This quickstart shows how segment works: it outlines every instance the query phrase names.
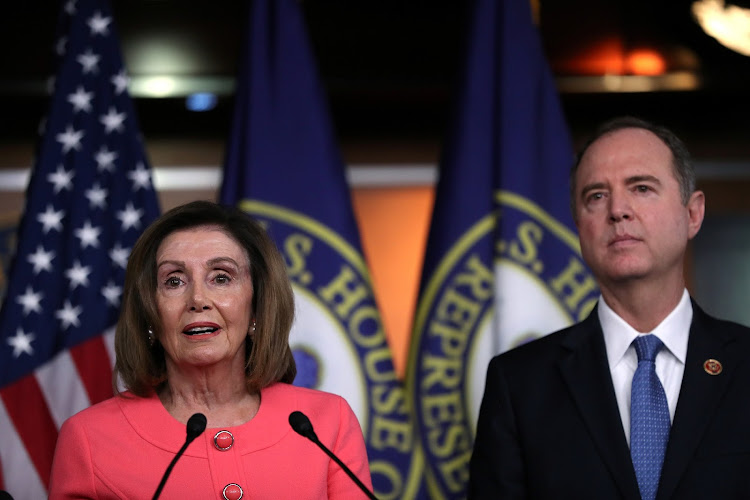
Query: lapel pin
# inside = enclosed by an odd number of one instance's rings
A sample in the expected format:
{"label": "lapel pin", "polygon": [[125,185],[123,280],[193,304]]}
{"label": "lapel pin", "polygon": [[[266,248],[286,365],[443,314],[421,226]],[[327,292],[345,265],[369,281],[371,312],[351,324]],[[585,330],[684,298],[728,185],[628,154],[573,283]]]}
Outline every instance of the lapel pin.
{"label": "lapel pin", "polygon": [[717,360],[713,359],[709,359],[704,362],[703,368],[707,374],[712,375],[717,375],[721,373],[723,369],[722,364]]}

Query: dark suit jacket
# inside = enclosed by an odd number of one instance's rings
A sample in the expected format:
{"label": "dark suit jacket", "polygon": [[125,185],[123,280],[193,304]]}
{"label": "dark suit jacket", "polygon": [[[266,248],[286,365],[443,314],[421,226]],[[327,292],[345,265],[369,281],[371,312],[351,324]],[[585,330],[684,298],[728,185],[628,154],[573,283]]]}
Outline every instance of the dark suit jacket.
{"label": "dark suit jacket", "polygon": [[[493,358],[489,366],[470,469],[470,498],[639,499],[640,495],[613,388],[601,327],[595,309],[585,321]],[[710,317],[693,302],[694,313],[689,338],[685,370],[664,462],[657,499],[727,499],[750,498],[750,362],[750,328]],[[719,360],[724,368],[719,375],[710,375],[703,368],[707,359]]]}

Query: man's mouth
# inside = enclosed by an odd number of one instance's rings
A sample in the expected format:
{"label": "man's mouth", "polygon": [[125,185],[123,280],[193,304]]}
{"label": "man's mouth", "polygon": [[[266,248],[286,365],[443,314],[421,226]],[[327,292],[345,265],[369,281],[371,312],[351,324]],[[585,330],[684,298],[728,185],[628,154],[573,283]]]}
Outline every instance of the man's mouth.
{"label": "man's mouth", "polygon": [[628,235],[623,235],[615,237],[613,240],[610,241],[610,245],[614,245],[627,242],[634,242],[639,241],[638,238]]}

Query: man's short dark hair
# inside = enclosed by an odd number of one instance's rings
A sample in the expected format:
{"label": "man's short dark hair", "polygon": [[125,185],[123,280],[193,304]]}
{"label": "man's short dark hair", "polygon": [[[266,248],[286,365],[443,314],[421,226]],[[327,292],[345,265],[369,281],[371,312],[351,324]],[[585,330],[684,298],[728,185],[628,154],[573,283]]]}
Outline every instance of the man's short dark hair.
{"label": "man's short dark hair", "polygon": [[576,213],[576,174],[582,158],[591,145],[601,138],[616,131],[629,128],[633,128],[646,130],[657,136],[670,150],[672,154],[672,162],[674,174],[679,184],[682,202],[686,205],[696,188],[696,176],[690,155],[684,143],[670,130],[665,127],[657,125],[636,117],[628,116],[622,116],[610,120],[600,125],[578,154],[575,162],[570,172],[570,192],[571,208],[574,218]]}

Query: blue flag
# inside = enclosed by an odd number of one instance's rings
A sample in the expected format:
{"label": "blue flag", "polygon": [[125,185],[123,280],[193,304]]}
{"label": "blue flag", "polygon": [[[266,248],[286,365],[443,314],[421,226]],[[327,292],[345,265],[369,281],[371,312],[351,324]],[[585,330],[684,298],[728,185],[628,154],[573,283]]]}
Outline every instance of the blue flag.
{"label": "blue flag", "polygon": [[66,1],[60,17],[59,64],[51,104],[26,195],[25,210],[20,223],[16,253],[8,274],[7,291],[0,315],[0,486],[18,498],[45,498],[58,428],[67,417],[94,403],[112,396],[113,332],[117,320],[125,269],[130,249],[142,230],[158,215],[159,208],[127,88],[128,83],[108,2],[99,0]]}
{"label": "blue flag", "polygon": [[357,416],[365,436],[375,493],[385,498],[403,498],[419,479],[414,462],[412,426],[404,386],[397,378],[374,296],[370,277],[363,255],[342,160],[339,155],[298,2],[294,0],[257,0],[252,3],[245,54],[237,88],[234,121],[227,152],[220,202],[234,204],[265,224],[284,256],[295,293],[296,317],[290,340],[299,371],[295,384],[339,394],[347,400]]}
{"label": "blue flag", "polygon": [[538,32],[532,21],[529,0],[476,0],[468,42],[465,71],[453,131],[442,160],[411,344],[408,383],[424,458],[429,491],[432,498],[465,498],[477,415],[484,388],[486,368],[491,356],[564,326],[584,316],[598,296],[594,280],[583,265],[569,209],[568,175],[574,156],[552,76],[545,60]]}

